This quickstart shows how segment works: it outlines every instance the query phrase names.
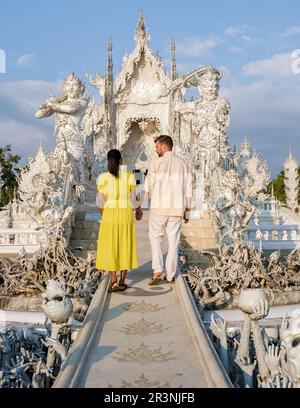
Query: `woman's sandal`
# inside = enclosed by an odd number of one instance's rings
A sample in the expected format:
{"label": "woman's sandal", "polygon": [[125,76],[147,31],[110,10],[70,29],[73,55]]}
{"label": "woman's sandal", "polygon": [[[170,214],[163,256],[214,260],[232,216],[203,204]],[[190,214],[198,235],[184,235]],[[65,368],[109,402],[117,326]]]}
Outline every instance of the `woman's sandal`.
{"label": "woman's sandal", "polygon": [[128,287],[128,285],[124,283],[123,284],[120,280],[118,286],[119,286],[119,290],[122,291],[126,290]]}
{"label": "woman's sandal", "polygon": [[112,292],[117,292],[121,289],[120,288],[117,281],[113,281],[111,284],[110,288],[109,289],[110,294]]}

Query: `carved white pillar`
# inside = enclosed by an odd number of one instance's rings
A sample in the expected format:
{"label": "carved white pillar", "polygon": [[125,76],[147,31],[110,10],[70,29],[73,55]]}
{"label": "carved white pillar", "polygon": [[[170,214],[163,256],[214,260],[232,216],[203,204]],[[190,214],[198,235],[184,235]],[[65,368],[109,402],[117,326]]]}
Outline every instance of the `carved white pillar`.
{"label": "carved white pillar", "polygon": [[297,209],[298,205],[299,180],[298,173],[298,163],[296,159],[292,155],[290,150],[289,158],[284,162],[284,175],[285,173],[284,182],[285,190],[287,198],[287,205],[290,209],[294,211]]}

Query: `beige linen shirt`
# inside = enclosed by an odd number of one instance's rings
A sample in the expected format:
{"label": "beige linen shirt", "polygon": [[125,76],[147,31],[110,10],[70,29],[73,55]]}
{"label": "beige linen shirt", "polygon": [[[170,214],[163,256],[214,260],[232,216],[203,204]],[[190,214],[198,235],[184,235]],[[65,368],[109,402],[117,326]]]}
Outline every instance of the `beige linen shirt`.
{"label": "beige linen shirt", "polygon": [[151,200],[150,211],[157,214],[171,216],[182,216],[186,207],[191,205],[192,193],[192,176],[190,166],[181,159],[173,155],[172,151],[168,151],[161,157],[151,162],[149,167],[144,186],[144,191],[150,195]]}

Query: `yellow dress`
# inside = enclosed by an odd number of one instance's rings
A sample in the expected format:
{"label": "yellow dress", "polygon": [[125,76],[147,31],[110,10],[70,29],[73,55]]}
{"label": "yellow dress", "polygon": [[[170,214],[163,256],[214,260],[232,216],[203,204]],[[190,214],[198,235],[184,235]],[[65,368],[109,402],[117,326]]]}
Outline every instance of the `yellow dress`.
{"label": "yellow dress", "polygon": [[96,268],[100,270],[113,271],[117,271],[134,269],[138,267],[136,240],[136,228],[133,216],[133,212],[130,200],[130,192],[136,188],[135,176],[131,173],[120,169],[118,179],[108,172],[103,173],[98,176],[97,183],[97,190],[103,194],[105,198],[105,205],[99,230],[97,246]]}

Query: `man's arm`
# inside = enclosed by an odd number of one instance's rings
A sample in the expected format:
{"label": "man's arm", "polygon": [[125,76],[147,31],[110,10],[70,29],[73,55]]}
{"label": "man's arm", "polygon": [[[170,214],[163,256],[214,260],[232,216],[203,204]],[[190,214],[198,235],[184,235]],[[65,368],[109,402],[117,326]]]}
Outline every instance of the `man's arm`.
{"label": "man's arm", "polygon": [[151,162],[149,166],[146,178],[145,178],[143,190],[142,189],[140,201],[142,206],[144,206],[143,204],[146,199],[148,203],[149,196],[151,199],[151,190],[153,178],[153,162]]}
{"label": "man's arm", "polygon": [[185,190],[186,206],[183,217],[186,224],[189,221],[191,208],[192,204],[192,174],[190,165],[187,165],[187,169],[185,186]]}

